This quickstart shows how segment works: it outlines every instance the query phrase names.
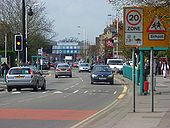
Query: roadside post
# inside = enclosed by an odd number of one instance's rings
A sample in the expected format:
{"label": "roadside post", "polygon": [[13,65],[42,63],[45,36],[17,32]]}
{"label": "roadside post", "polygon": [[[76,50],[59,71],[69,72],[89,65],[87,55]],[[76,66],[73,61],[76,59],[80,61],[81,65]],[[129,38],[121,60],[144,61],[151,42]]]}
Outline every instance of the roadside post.
{"label": "roadside post", "polygon": [[124,7],[124,21],[125,25],[124,30],[124,45],[132,48],[132,59],[133,63],[132,70],[132,81],[133,93],[132,100],[133,112],[137,111],[136,110],[135,101],[136,100],[135,97],[136,88],[135,85],[135,48],[141,46],[143,43],[143,8],[135,7]]}

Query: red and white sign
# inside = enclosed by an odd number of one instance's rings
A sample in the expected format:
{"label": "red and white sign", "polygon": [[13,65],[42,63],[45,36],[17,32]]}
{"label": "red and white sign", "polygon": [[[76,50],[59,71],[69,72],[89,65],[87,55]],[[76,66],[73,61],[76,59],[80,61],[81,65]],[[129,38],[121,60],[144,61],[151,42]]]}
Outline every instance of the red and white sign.
{"label": "red and white sign", "polygon": [[133,7],[125,7],[124,10],[124,15],[125,27],[124,31],[125,35],[124,33],[125,41],[125,45],[130,46],[141,46],[143,42],[143,8]]}
{"label": "red and white sign", "polygon": [[125,32],[143,32],[143,9],[141,8],[126,8],[124,13],[125,17],[124,15],[125,19]]}
{"label": "red and white sign", "polygon": [[147,27],[147,32],[165,32],[166,31],[164,26],[163,25],[161,21],[158,17],[159,16],[154,16],[148,28]]}

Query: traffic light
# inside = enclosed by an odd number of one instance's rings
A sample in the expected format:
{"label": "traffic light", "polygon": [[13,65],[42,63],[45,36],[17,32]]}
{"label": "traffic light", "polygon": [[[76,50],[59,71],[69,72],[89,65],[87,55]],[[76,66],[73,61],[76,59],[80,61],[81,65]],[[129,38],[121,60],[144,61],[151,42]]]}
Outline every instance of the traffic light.
{"label": "traffic light", "polygon": [[15,51],[22,51],[23,49],[23,39],[22,35],[15,35]]}

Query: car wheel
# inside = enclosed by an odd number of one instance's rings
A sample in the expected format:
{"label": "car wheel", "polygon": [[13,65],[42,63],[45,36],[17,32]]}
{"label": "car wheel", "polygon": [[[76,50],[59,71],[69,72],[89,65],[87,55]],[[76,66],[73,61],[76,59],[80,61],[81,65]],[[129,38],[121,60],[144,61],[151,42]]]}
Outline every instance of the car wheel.
{"label": "car wheel", "polygon": [[92,82],[91,80],[91,84],[94,84],[93,80]]}
{"label": "car wheel", "polygon": [[72,78],[72,75],[70,75],[70,78]]}
{"label": "car wheel", "polygon": [[11,87],[7,87],[7,91],[10,92],[12,91],[12,88]]}
{"label": "car wheel", "polygon": [[114,84],[113,80],[111,83],[110,81],[110,85],[113,85]]}
{"label": "car wheel", "polygon": [[16,88],[17,91],[21,91],[21,88]]}
{"label": "car wheel", "polygon": [[41,90],[46,90],[46,81],[44,81],[44,83],[42,87],[41,86]]}
{"label": "car wheel", "polygon": [[58,78],[57,74],[56,76],[55,74],[55,78]]}
{"label": "car wheel", "polygon": [[34,87],[33,89],[34,91],[38,91],[38,87],[39,83],[37,81],[37,83]]}

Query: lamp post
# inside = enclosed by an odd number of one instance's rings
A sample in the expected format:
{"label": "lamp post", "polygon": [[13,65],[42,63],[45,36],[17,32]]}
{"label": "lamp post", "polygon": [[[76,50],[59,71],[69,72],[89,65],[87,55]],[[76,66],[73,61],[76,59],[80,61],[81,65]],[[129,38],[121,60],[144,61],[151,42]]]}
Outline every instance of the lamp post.
{"label": "lamp post", "polygon": [[[86,58],[87,60],[87,46],[86,33],[86,29],[84,28],[82,28],[83,33],[82,31],[83,35],[83,39],[84,45],[84,55]],[[76,26],[80,29],[82,27],[80,26]],[[82,32],[78,33],[81,34],[81,33]]]}
{"label": "lamp post", "polygon": [[23,63],[26,63],[26,41],[25,36],[26,38],[25,34],[26,36],[25,30],[26,26],[25,25],[25,9],[26,11],[25,7],[26,9],[25,4],[25,0],[22,0],[22,28],[23,42]]}

